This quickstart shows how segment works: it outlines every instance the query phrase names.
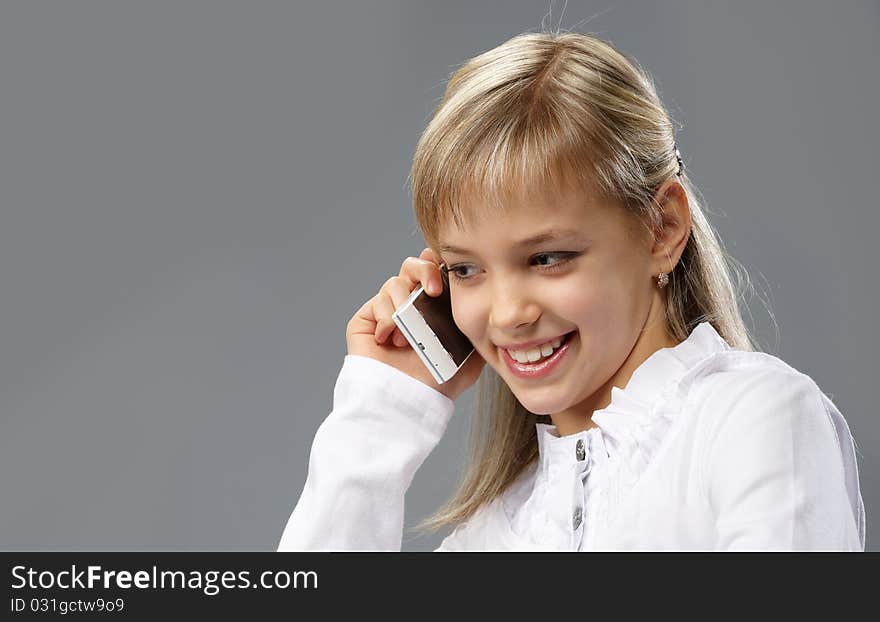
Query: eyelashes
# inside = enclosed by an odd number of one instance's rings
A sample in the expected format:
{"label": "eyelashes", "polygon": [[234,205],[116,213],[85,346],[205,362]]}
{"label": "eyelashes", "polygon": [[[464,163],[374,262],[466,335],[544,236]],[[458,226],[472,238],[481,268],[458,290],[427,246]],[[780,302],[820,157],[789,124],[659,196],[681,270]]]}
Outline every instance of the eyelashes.
{"label": "eyelashes", "polygon": [[[537,265],[544,272],[553,272],[561,269],[582,253],[575,252],[555,252],[553,253],[541,253],[536,255],[531,259],[546,258],[558,258],[558,260],[548,265]],[[470,281],[474,277],[461,275],[458,271],[471,265],[463,263],[445,267],[447,275],[451,277],[453,281],[461,282]]]}

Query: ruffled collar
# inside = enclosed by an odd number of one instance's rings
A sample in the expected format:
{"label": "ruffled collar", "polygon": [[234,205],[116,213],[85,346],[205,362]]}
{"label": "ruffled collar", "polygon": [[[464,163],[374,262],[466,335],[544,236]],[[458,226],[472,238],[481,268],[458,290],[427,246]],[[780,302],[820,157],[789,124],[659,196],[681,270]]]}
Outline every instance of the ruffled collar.
{"label": "ruffled collar", "polygon": [[696,326],[686,340],[676,346],[663,348],[653,353],[635,370],[624,389],[612,387],[610,405],[593,413],[592,420],[597,426],[575,434],[559,436],[555,425],[536,423],[539,451],[538,474],[540,478],[552,478],[554,472],[575,462],[579,440],[587,455],[586,468],[593,462],[621,462],[629,472],[629,484],[633,482],[647,465],[679,410],[679,382],[692,370],[702,362],[720,352],[731,349],[709,322],[702,322]]}

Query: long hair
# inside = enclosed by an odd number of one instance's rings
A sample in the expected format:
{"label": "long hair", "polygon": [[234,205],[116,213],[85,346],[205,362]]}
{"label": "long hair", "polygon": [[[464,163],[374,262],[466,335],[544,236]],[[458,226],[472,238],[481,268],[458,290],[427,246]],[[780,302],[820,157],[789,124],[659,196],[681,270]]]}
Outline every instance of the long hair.
{"label": "long hair", "polygon": [[[619,205],[651,232],[662,222],[655,194],[663,182],[679,172],[672,122],[647,71],[607,42],[585,33],[527,33],[519,35],[469,60],[450,76],[445,93],[416,146],[411,173],[413,201],[417,222],[429,246],[440,257],[438,233],[450,218],[461,227],[469,217],[462,198],[477,196],[488,209],[503,210],[508,199],[559,188],[571,182]],[[486,365],[479,381],[477,407],[473,417],[468,460],[457,491],[444,507],[415,527],[418,532],[461,523],[502,493],[538,456],[536,422],[550,423],[547,416],[528,412],[497,373]],[[692,229],[679,263],[671,272],[666,290],[668,334],[683,342],[697,324],[707,320],[734,349],[756,349],[738,307],[739,293],[730,276],[739,264],[728,255],[705,215],[696,189],[685,173],[679,178],[689,201]]]}

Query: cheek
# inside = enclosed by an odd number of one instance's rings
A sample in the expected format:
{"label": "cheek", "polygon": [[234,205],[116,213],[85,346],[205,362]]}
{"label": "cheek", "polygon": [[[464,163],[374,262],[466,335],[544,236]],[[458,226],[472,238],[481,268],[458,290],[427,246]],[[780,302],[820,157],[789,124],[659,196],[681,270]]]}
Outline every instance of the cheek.
{"label": "cheek", "polygon": [[600,335],[620,322],[622,318],[630,316],[633,303],[633,293],[631,285],[623,275],[609,270],[604,272],[599,271],[586,278],[581,278],[554,292],[552,298],[555,302],[551,304],[553,315],[576,325],[583,333]]}
{"label": "cheek", "polygon": [[639,259],[624,252],[620,251],[606,257],[598,264],[602,267],[592,271],[590,282],[591,288],[595,296],[605,302],[617,305],[629,301],[638,288],[639,279],[637,275],[645,272]]}
{"label": "cheek", "polygon": [[569,319],[573,321],[599,313],[605,308],[613,307],[619,294],[614,289],[614,278],[607,274],[597,273],[575,275],[573,278],[555,284],[553,288],[547,291],[545,297],[545,304],[552,313],[564,319]]}
{"label": "cheek", "polygon": [[460,330],[472,341],[477,341],[481,333],[481,326],[485,326],[478,306],[474,301],[462,296],[457,296],[452,294],[452,307],[453,319]]}

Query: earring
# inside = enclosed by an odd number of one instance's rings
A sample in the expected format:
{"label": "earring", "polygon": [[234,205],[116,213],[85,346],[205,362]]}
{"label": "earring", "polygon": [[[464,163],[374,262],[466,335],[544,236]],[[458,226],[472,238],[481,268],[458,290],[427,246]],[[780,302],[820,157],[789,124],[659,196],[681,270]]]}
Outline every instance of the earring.
{"label": "earring", "polygon": [[669,280],[668,276],[665,272],[660,272],[657,277],[658,281],[658,287],[663,288],[668,284]]}

